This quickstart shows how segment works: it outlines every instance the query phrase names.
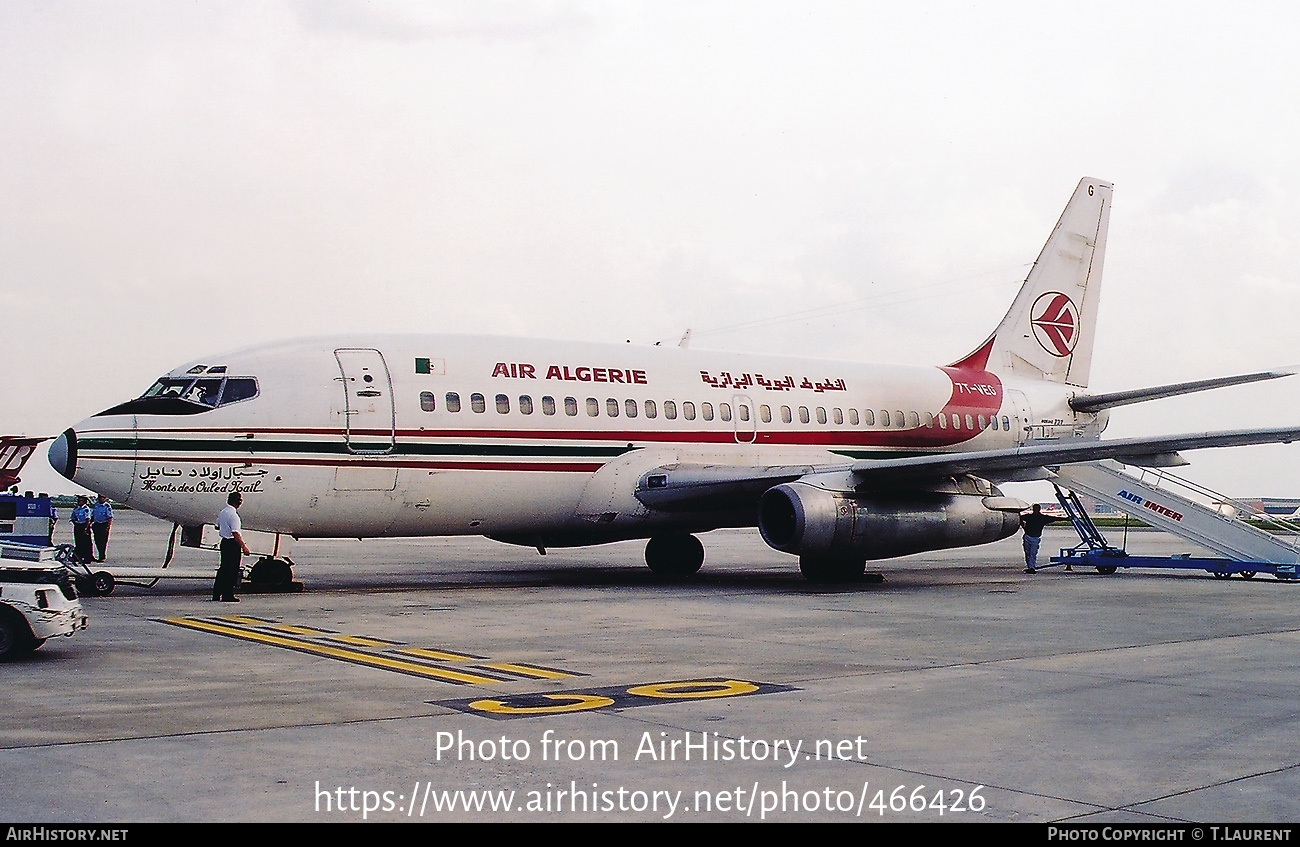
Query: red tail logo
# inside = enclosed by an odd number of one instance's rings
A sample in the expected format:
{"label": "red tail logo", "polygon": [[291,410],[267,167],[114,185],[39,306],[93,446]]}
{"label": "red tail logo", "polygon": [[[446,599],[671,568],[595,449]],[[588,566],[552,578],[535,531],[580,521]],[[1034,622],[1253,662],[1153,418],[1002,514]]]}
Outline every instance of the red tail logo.
{"label": "red tail logo", "polygon": [[1074,349],[1078,336],[1078,308],[1068,296],[1059,292],[1048,292],[1041,295],[1034,303],[1030,311],[1030,322],[1037,340],[1044,350],[1053,356],[1062,357],[1068,356]]}

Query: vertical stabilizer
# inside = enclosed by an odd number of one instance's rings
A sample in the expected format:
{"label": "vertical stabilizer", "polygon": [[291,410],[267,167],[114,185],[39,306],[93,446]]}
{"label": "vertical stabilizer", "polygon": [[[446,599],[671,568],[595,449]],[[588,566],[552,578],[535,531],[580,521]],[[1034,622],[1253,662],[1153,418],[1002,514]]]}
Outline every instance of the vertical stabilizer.
{"label": "vertical stabilizer", "polygon": [[1113,184],[1086,177],[1080,182],[1012,305],[992,336],[980,348],[954,365],[958,367],[984,367],[992,371],[1084,387],[1088,385]]}

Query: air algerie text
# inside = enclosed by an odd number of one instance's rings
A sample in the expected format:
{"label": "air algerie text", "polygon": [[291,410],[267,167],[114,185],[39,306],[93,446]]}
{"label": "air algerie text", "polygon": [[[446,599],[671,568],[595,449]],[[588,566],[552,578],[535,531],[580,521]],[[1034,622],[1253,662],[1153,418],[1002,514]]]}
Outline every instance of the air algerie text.
{"label": "air algerie text", "polygon": [[[585,365],[579,366],[550,364],[545,369],[544,379],[553,380],[644,385],[648,383],[645,370],[589,366]],[[540,367],[530,363],[511,363],[499,362],[495,364],[492,376],[521,379],[537,379]]]}

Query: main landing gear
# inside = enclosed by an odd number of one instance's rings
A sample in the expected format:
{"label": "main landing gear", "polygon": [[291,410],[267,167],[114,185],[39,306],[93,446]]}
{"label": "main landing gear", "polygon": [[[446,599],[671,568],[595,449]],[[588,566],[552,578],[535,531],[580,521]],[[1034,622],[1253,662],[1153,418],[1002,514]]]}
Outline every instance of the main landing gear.
{"label": "main landing gear", "polygon": [[293,580],[293,561],[287,558],[274,558],[270,556],[263,556],[250,568],[244,581],[242,590],[269,593],[297,593],[303,591],[303,584]]}
{"label": "main landing gear", "polygon": [[810,582],[823,584],[828,583],[855,582],[863,580],[865,573],[865,558],[853,556],[817,557],[804,555],[800,557],[800,572]]}
{"label": "main landing gear", "polygon": [[653,536],[649,540],[645,549],[645,559],[648,566],[654,573],[662,576],[685,577],[698,572],[704,561],[705,556],[703,544],[694,536],[684,533],[673,533]]}

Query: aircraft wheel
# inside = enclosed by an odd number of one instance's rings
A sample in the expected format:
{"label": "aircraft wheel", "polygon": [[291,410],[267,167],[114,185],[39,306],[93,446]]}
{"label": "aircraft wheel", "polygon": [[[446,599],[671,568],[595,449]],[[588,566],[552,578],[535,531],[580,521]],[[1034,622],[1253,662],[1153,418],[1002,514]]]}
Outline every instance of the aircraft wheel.
{"label": "aircraft wheel", "polygon": [[1099,565],[1095,567],[1099,574],[1106,575],[1110,575],[1116,573],[1116,566],[1110,565]]}
{"label": "aircraft wheel", "polygon": [[648,566],[654,573],[665,576],[688,576],[698,572],[704,562],[705,554],[703,544],[693,535],[680,533],[652,536],[645,547],[645,559]]}
{"label": "aircraft wheel", "polygon": [[1214,578],[1219,579],[1228,579],[1232,576],[1230,572],[1213,572]]}
{"label": "aircraft wheel", "polygon": [[92,575],[91,583],[94,596],[107,596],[111,594],[115,587],[115,579],[112,574],[106,571],[99,571]]}
{"label": "aircraft wheel", "polygon": [[861,580],[865,572],[865,559],[853,556],[841,557],[820,557],[800,556],[800,570],[805,579],[814,583],[834,583],[853,582]]}
{"label": "aircraft wheel", "polygon": [[292,565],[287,561],[264,556],[256,562],[249,572],[248,582],[274,586],[286,586],[292,581]]}
{"label": "aircraft wheel", "polygon": [[1257,571],[1244,570],[1240,572],[1242,578],[1247,579],[1253,579],[1257,575]]}

